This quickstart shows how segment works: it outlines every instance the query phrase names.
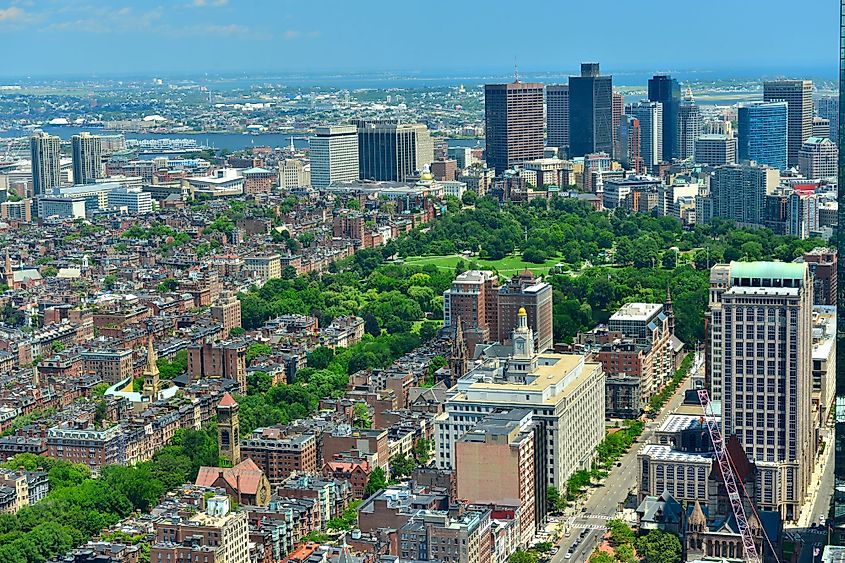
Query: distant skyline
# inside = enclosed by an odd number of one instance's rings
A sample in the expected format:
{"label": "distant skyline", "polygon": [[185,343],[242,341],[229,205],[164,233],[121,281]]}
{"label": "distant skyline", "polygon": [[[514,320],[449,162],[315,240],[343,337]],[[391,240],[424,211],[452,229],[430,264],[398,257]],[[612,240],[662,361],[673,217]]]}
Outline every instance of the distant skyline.
{"label": "distant skyline", "polygon": [[590,2],[488,1],[483,3],[439,0],[409,2],[376,0],[303,2],[262,0],[174,0],[172,5],[143,1],[110,0],[101,4],[90,0],[0,0],[0,50],[7,55],[0,67],[0,77],[25,77],[170,74],[324,72],[488,73],[501,76],[516,64],[527,74],[539,71],[573,71],[581,61],[599,61],[607,71],[693,70],[817,76],[835,78],[838,66],[838,6],[830,0],[761,0],[690,2],[651,0],[634,5],[623,0],[610,0],[598,5]]}

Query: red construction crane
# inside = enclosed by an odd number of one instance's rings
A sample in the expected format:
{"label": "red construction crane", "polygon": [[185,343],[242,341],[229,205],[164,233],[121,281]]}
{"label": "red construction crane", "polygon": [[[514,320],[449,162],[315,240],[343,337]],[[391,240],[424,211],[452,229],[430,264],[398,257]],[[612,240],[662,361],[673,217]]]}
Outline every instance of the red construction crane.
{"label": "red construction crane", "polygon": [[743,560],[755,563],[761,563],[762,561],[746,518],[745,509],[739,491],[733,469],[733,465],[728,452],[725,448],[721,432],[715,415],[712,410],[711,402],[707,391],[701,388],[698,392],[699,400],[703,410],[706,424],[714,449],[728,496],[739,530],[743,544],[745,556]]}

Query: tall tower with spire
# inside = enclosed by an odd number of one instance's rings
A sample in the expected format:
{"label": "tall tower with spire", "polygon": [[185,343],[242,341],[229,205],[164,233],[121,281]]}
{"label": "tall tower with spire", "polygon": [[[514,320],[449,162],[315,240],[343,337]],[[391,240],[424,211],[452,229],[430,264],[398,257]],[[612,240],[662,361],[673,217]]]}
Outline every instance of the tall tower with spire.
{"label": "tall tower with spire", "polygon": [[512,334],[513,351],[508,366],[508,376],[513,375],[528,374],[535,371],[537,363],[534,347],[534,342],[533,331],[528,325],[527,310],[523,307],[518,310],[518,324]]}
{"label": "tall tower with spire", "polygon": [[687,85],[686,91],[679,108],[678,123],[678,159],[685,160],[694,157],[696,139],[701,136],[703,124],[702,118],[699,106],[695,102],[691,88]]}
{"label": "tall tower with spire", "polygon": [[160,385],[159,376],[159,371],[157,365],[157,357],[153,345],[153,338],[151,334],[148,339],[147,362],[143,375],[144,379],[143,390],[143,396],[148,397],[153,401],[157,400]]}
{"label": "tall tower with spire", "polygon": [[240,462],[239,410],[239,405],[230,394],[226,392],[217,407],[218,441],[218,449],[220,458],[224,459],[234,466]]}
{"label": "tall tower with spire", "polygon": [[11,262],[10,254],[7,248],[5,252],[4,273],[4,284],[10,289],[14,289],[14,273],[12,269]]}
{"label": "tall tower with spire", "polygon": [[670,288],[667,284],[666,298],[664,304],[664,313],[667,317],[669,334],[671,335],[675,335],[675,319],[673,310],[673,306]]}
{"label": "tall tower with spire", "polygon": [[452,343],[449,365],[451,381],[450,383],[454,385],[460,377],[466,373],[468,368],[468,351],[464,340],[462,323],[460,317],[458,317],[455,330],[455,336]]}

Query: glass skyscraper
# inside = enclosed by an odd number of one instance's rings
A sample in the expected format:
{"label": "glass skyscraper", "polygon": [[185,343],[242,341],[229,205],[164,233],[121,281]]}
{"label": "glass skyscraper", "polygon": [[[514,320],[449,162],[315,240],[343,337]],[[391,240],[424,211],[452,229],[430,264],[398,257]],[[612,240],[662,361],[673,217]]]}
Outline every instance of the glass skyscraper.
{"label": "glass skyscraper", "polygon": [[738,112],[738,161],[752,160],[761,165],[767,165],[782,170],[787,169],[787,138],[788,106],[786,102],[756,102],[740,105]]}
{"label": "glass skyscraper", "polygon": [[612,77],[600,75],[599,63],[582,63],[580,76],[569,76],[569,127],[570,157],[577,157],[596,152],[605,152],[609,155],[613,154],[612,109]]}
{"label": "glass skyscraper", "polygon": [[662,159],[670,162],[675,158],[679,157],[678,135],[679,131],[679,115],[681,100],[681,93],[680,86],[677,80],[668,75],[654,75],[648,82],[648,100],[654,102],[660,102],[662,106]]}
{"label": "glass skyscraper", "polygon": [[[837,328],[836,355],[837,369],[835,417],[834,486],[831,511],[833,527],[830,539],[832,543],[845,546],[845,374],[843,370],[845,366],[845,283],[839,283],[837,291]],[[845,0],[840,0],[840,61],[839,94],[840,109],[845,98]],[[841,187],[845,185],[845,151],[840,151],[838,167],[838,228],[845,224],[845,190]],[[843,123],[843,112],[839,111],[839,146],[843,146],[845,127]],[[838,259],[837,274],[839,280],[845,280],[845,261]],[[837,233],[837,249],[840,259],[845,249],[845,242],[839,233]]]}

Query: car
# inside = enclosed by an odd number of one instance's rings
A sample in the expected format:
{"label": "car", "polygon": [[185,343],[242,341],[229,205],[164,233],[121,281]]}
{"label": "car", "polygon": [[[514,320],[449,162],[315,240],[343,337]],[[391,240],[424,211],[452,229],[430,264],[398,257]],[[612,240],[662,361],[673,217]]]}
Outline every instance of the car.
{"label": "car", "polygon": [[557,554],[559,550],[559,548],[557,547],[553,547],[550,552],[551,555],[553,556]]}
{"label": "car", "polygon": [[616,465],[616,467],[621,467],[622,465],[622,463],[621,462],[617,462]]}
{"label": "car", "polygon": [[572,555],[572,552],[567,552],[564,557],[564,559],[571,559]]}

